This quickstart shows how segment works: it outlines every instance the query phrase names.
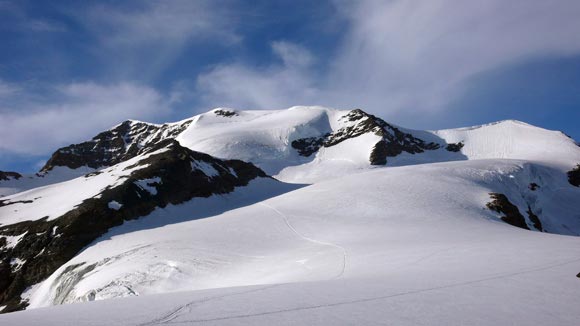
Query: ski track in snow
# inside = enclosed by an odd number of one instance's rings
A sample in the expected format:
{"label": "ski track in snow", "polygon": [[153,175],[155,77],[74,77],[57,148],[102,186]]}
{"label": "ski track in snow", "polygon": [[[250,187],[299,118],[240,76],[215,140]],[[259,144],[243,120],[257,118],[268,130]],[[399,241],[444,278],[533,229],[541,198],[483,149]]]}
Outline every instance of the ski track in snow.
{"label": "ski track in snow", "polygon": [[340,272],[333,278],[336,279],[341,278],[344,274],[346,269],[347,261],[348,253],[347,255],[347,250],[343,247],[339,245],[332,243],[318,240],[305,236],[297,231],[290,223],[286,215],[274,207],[270,205],[263,203],[259,203],[259,204],[272,210],[282,218],[287,226],[294,234],[303,239],[310,242],[321,245],[334,247],[342,251],[343,255],[343,263]]}
{"label": "ski track in snow", "polygon": [[[318,309],[330,308],[340,306],[384,300],[392,298],[446,289],[458,287],[506,278],[524,274],[532,273],[579,262],[580,258],[556,264],[529,269],[516,272],[502,274],[480,279],[433,287],[397,293],[389,295],[372,297],[346,301],[292,308],[275,310],[249,314],[243,314],[213,318],[176,321],[170,321],[165,324],[205,323],[210,322],[230,320],[257,317],[285,313]],[[262,288],[261,291],[267,288]]]}
{"label": "ski track in snow", "polygon": [[[281,284],[275,284],[255,289],[218,296],[205,298],[192,301],[180,306],[168,313],[156,319],[146,323],[140,324],[138,326],[145,326],[177,323],[181,323],[183,322],[173,320],[192,312],[192,308],[197,305],[206,303],[210,301],[217,300],[229,297],[247,294],[266,290],[283,285]],[[345,273],[347,261],[347,252],[345,248],[339,245],[310,238],[299,233],[290,223],[286,215],[274,207],[264,203],[259,204],[273,211],[281,217],[290,231],[300,238],[313,243],[326,246],[330,246],[341,250],[343,254],[343,261],[340,272],[333,278],[335,279],[341,278]]]}
{"label": "ski track in snow", "polygon": [[246,291],[224,294],[226,295],[214,296],[192,301],[184,305],[182,305],[168,313],[154,320],[144,323],[136,325],[139,326],[145,326],[165,324],[170,324],[174,320],[182,316],[192,312],[192,308],[197,305],[206,303],[215,300],[217,300],[229,297],[253,293],[262,291],[276,287],[283,284],[274,284],[267,286],[263,287]]}

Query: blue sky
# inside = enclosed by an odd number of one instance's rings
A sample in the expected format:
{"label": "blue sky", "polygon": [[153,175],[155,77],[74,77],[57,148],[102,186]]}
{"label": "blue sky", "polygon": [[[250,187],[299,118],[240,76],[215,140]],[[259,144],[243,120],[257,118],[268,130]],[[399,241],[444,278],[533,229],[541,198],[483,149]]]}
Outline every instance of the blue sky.
{"label": "blue sky", "polygon": [[299,105],[322,105],[340,108],[362,108],[396,124],[411,128],[434,129],[472,125],[504,119],[516,119],[547,128],[561,130],[580,141],[580,2],[573,0],[525,0],[472,2],[455,0],[320,1],[0,1],[0,170],[35,171],[57,147],[90,138],[100,131],[129,118],[155,122],[176,121],[221,105],[242,109],[276,109]]}

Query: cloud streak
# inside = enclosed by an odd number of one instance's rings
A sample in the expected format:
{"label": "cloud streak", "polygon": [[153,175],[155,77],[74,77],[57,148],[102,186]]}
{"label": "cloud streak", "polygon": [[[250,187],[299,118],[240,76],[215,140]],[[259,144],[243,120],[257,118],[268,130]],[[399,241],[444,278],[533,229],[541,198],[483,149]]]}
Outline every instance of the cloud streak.
{"label": "cloud streak", "polygon": [[188,40],[221,37],[224,42],[238,42],[240,37],[234,31],[230,20],[224,18],[227,12],[223,7],[219,7],[209,1],[196,1],[175,0],[171,1],[137,1],[135,6],[124,10],[118,6],[97,5],[82,14],[82,18],[87,19],[83,22],[90,29],[104,42],[112,46],[132,46],[150,43],[172,44],[181,45]]}
{"label": "cloud streak", "polygon": [[[53,90],[55,98],[46,98],[30,103],[20,103],[22,109],[18,110],[0,108],[0,140],[0,151],[16,154],[48,154],[55,150],[55,146],[67,145],[72,142],[77,142],[93,137],[96,130],[104,130],[126,119],[137,118],[148,120],[167,116],[170,112],[168,98],[149,87],[128,83],[123,83],[111,85],[102,85],[91,83],[74,83],[57,87]],[[22,114],[19,110],[26,110],[27,114]],[[9,103],[10,98],[5,98]]]}
{"label": "cloud streak", "polygon": [[294,105],[307,104],[314,99],[320,92],[314,85],[315,79],[310,69],[314,61],[311,52],[300,46],[289,42],[279,41],[271,44],[272,50],[280,62],[258,68],[248,67],[242,63],[220,65],[201,75],[197,80],[196,91],[201,97],[204,106],[210,107],[217,106],[228,106],[237,108],[256,109],[286,108]]}
{"label": "cloud streak", "polygon": [[306,64],[294,66],[293,60],[301,62],[308,51],[304,48],[296,53],[284,49],[298,46],[286,42],[284,48],[273,44],[273,50],[284,63],[263,68],[234,63],[220,66],[199,78],[200,89],[204,91],[206,103],[226,103],[235,106],[237,98],[244,107],[267,108],[287,106],[291,104],[308,103],[342,107],[360,107],[400,120],[428,119],[429,115],[443,113],[450,102],[459,96],[470,79],[480,74],[528,60],[580,54],[580,2],[573,0],[546,1],[540,0],[518,0],[514,1],[492,0],[479,2],[447,0],[394,0],[386,1],[336,2],[350,26],[337,51],[328,61],[326,72],[320,75],[317,69],[306,69],[311,59],[305,60]]}
{"label": "cloud streak", "polygon": [[228,46],[239,43],[242,38],[235,31],[236,21],[227,6],[221,6],[215,2],[203,0],[199,1],[173,0],[171,1],[129,1],[114,5],[97,4],[70,14],[96,38],[99,46],[92,51],[111,67],[111,74],[118,74],[122,78],[134,78],[138,75],[142,80],[153,80],[175,61],[191,43],[211,42]]}

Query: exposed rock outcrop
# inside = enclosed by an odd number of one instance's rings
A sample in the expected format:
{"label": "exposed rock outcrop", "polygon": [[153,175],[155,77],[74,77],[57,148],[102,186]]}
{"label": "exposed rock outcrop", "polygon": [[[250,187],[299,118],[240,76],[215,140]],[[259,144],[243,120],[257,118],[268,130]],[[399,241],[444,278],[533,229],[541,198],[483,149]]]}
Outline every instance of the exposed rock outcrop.
{"label": "exposed rock outcrop", "polygon": [[491,210],[504,215],[500,217],[503,221],[511,225],[521,228],[529,230],[529,228],[523,215],[518,210],[517,206],[513,205],[504,194],[496,193],[490,193],[490,195],[493,200],[485,205]]}
{"label": "exposed rock outcrop", "polygon": [[334,146],[346,140],[354,138],[368,133],[372,133],[383,138],[376,143],[368,159],[372,165],[384,165],[387,161],[387,157],[394,157],[404,152],[415,154],[430,150],[438,149],[441,145],[431,142],[428,143],[408,133],[405,133],[396,127],[373,115],[367,113],[359,109],[355,109],[339,119],[347,125],[333,132],[317,137],[302,138],[292,141],[291,146],[297,150],[300,155],[308,157],[316,152],[322,147],[329,147]]}
{"label": "exposed rock outcrop", "polygon": [[229,110],[221,109],[219,109],[214,111],[214,113],[218,116],[228,117],[237,116],[238,114],[237,112]]}
{"label": "exposed rock outcrop", "polygon": [[450,143],[446,146],[446,150],[452,152],[458,152],[464,147],[464,143],[463,142],[459,142],[457,143]]}
{"label": "exposed rock outcrop", "polygon": [[47,172],[57,166],[64,166],[74,169],[84,166],[92,168],[98,168],[110,166],[134,157],[142,153],[147,149],[156,144],[168,139],[173,139],[188,127],[192,120],[189,120],[179,124],[170,124],[158,125],[135,121],[128,120],[109,130],[101,133],[96,136],[91,140],[61,148],[54,153],[41,170],[41,172]]}
{"label": "exposed rock outcrop", "polygon": [[19,174],[20,173],[5,171],[0,171],[0,181],[7,181],[12,179],[16,179],[17,180],[21,178],[23,176]]}
{"label": "exposed rock outcrop", "polygon": [[573,185],[573,186],[580,187],[580,165],[579,163],[576,167],[567,173],[569,183]]}
{"label": "exposed rock outcrop", "polygon": [[[489,193],[492,201],[486,204],[489,209],[498,213],[503,214],[500,218],[507,223],[514,226],[525,229],[530,230],[530,228],[526,219],[520,212],[517,206],[513,205],[504,194],[496,193]],[[537,215],[533,212],[531,207],[528,205],[527,212],[530,224],[536,230],[543,231],[542,223]]]}

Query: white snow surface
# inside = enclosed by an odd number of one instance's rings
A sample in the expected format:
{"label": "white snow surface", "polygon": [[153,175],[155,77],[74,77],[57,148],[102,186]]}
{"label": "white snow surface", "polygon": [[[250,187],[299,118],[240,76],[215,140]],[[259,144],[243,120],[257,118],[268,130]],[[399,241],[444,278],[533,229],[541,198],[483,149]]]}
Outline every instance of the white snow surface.
{"label": "white snow surface", "polygon": [[[366,134],[322,150],[310,158],[301,157],[290,145],[292,140],[324,134],[342,128],[339,118],[348,112],[318,107],[297,107],[281,111],[237,111],[234,117],[217,116],[213,111],[194,117],[191,126],[177,138],[183,146],[215,156],[251,161],[283,181],[302,184],[292,185],[269,179],[259,179],[227,195],[197,198],[181,205],[171,205],[111,230],[25,294],[31,304],[28,311],[0,315],[0,325],[298,325],[506,325],[576,325],[580,319],[580,278],[580,238],[572,235],[580,235],[580,189],[569,184],[564,173],[580,162],[580,148],[565,135],[510,120],[483,126],[437,131],[402,130],[422,139],[439,143],[465,142],[460,153],[450,153],[443,148],[419,154],[404,154],[388,160],[387,167],[369,167],[368,156],[379,136]],[[28,216],[57,216],[61,211],[54,189],[66,194],[80,186],[86,192],[61,204],[69,209],[82,197],[87,199],[104,186],[117,181],[116,165],[100,176],[108,179],[86,183],[80,178],[6,197],[12,201],[29,200],[41,195],[54,203],[20,214],[11,210],[22,208],[16,204],[0,207],[0,224],[14,223]],[[505,194],[524,216],[527,209],[541,211],[543,228],[551,234],[520,229],[502,222],[498,215],[485,207],[492,191]],[[538,190],[528,189],[531,182],[538,184]],[[198,167],[211,177],[208,168]]]}
{"label": "white snow surface", "polygon": [[118,202],[113,200],[108,203],[108,208],[115,210],[117,210],[121,209],[123,205],[122,204]]}
{"label": "white snow surface", "polygon": [[156,195],[157,194],[157,190],[156,185],[160,184],[162,182],[160,177],[153,177],[155,178],[144,179],[138,180],[134,183],[142,189],[148,192],[152,195]]}
{"label": "white snow surface", "polygon": [[507,120],[481,126],[434,131],[433,133],[451,143],[463,141],[465,145],[461,151],[468,159],[505,158],[514,159],[520,159],[555,162],[562,162],[569,165],[570,159],[577,162],[580,158],[578,147],[573,140],[559,131],[553,131],[540,128],[515,120]]}
{"label": "white snow surface", "polygon": [[[45,325],[74,322],[80,325],[201,324],[263,325],[278,324],[373,324],[384,321],[400,325],[435,324],[462,325],[487,325],[496,323],[568,325],[580,317],[577,274],[580,270],[580,238],[525,231],[499,221],[497,215],[484,207],[491,191],[509,190],[512,182],[525,173],[528,162],[514,160],[478,160],[378,169],[304,187],[264,201],[213,215],[211,202],[203,203],[204,199],[160,210],[145,218],[127,223],[103,237],[57,271],[31,295],[31,308],[55,304],[181,291],[173,295],[149,296],[100,304],[36,310],[0,316],[3,326],[43,319]],[[79,280],[73,275],[64,275],[70,279],[56,282],[65,268],[82,262],[97,266]],[[241,192],[226,197],[235,203]],[[113,309],[96,320],[91,319],[107,309]],[[265,185],[256,183],[252,193]],[[569,186],[577,197],[580,190]]]}
{"label": "white snow surface", "polygon": [[0,235],[0,237],[6,238],[5,239],[6,241],[6,245],[4,247],[5,249],[14,248],[22,239],[28,232],[28,231],[16,236]]}

